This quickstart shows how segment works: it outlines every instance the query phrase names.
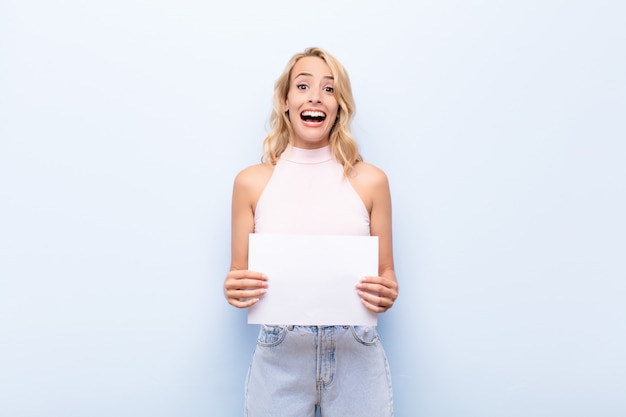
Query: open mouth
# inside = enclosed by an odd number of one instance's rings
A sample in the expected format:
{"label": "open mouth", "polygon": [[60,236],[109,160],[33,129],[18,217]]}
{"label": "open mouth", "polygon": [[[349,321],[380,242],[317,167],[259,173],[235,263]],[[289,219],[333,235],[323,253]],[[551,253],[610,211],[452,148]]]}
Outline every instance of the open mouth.
{"label": "open mouth", "polygon": [[300,117],[304,122],[321,123],[325,120],[326,116],[327,115],[323,112],[319,111],[314,111],[306,110],[301,113]]}

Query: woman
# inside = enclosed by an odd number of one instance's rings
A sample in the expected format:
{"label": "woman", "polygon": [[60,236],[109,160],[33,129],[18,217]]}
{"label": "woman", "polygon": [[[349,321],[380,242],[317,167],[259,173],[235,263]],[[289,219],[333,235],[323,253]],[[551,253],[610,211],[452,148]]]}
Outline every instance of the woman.
{"label": "woman", "polygon": [[[273,233],[377,236],[379,241],[379,276],[363,277],[356,289],[365,307],[378,314],[391,308],[398,294],[398,286],[394,272],[392,246],[391,201],[386,175],[379,169],[362,161],[350,132],[350,123],[355,111],[349,78],[344,68],[333,56],[318,48],[310,48],[293,57],[276,83],[270,133],[264,142],[263,163],[246,168],[237,175],[234,183],[232,207],[232,263],[224,284],[225,296],[230,304],[239,308],[247,308],[257,303],[262,295],[272,290],[263,272],[247,270],[249,233]],[[367,416],[380,417],[393,415],[391,381],[387,361],[375,329],[358,326],[276,326],[262,325],[247,379],[245,404],[246,416],[313,416],[318,407],[325,417]]]}

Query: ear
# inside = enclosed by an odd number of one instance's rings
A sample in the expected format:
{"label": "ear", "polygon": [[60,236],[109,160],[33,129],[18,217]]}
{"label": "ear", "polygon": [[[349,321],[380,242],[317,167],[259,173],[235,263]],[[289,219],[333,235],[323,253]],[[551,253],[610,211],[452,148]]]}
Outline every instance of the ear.
{"label": "ear", "polygon": [[287,112],[289,108],[289,106],[288,99],[285,99],[285,102],[283,106],[283,112]]}

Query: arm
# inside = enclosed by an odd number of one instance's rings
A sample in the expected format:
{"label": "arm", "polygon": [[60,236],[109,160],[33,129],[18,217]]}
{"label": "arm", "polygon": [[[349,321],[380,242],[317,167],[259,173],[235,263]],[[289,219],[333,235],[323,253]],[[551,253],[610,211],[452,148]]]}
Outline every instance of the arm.
{"label": "arm", "polygon": [[370,218],[370,231],[372,236],[378,236],[379,242],[379,268],[377,277],[364,277],[357,286],[358,293],[365,307],[372,311],[379,313],[386,311],[392,307],[398,296],[398,285],[394,270],[392,239],[392,216],[391,199],[388,181],[384,172],[370,165],[360,163],[355,183],[357,191],[361,190],[360,194],[365,195],[366,206],[369,202]]}
{"label": "arm", "polygon": [[231,267],[224,283],[224,293],[229,304],[239,308],[248,308],[259,301],[259,297],[267,292],[267,277],[259,272],[247,270],[248,262],[248,240],[249,234],[254,232],[254,209],[261,193],[271,174],[271,168],[263,165],[258,165],[249,168],[238,174],[235,180],[233,189],[232,206]]}

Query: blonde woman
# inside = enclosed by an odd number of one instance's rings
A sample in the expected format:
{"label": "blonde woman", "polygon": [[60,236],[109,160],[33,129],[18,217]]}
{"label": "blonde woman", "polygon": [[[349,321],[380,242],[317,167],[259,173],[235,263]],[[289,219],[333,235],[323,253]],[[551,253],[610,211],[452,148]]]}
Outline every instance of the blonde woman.
{"label": "blonde woman", "polygon": [[[267,233],[377,236],[379,241],[379,263],[378,276],[364,277],[355,289],[367,309],[379,314],[392,307],[398,295],[398,286],[394,271],[392,243],[391,200],[387,178],[383,171],[363,161],[349,129],[355,108],[348,74],[337,59],[322,49],[310,48],[292,57],[276,83],[270,133],[264,142],[263,163],[246,168],[237,175],[234,183],[232,205],[232,262],[224,284],[225,297],[230,304],[239,308],[249,308],[272,288],[262,271],[248,271],[248,234]],[[351,326],[284,326],[262,325],[246,382],[245,415],[249,417],[296,416],[314,416],[318,408],[325,417],[337,416],[382,417],[393,415],[391,380],[387,360],[375,327]]]}

